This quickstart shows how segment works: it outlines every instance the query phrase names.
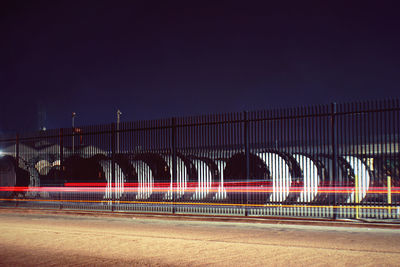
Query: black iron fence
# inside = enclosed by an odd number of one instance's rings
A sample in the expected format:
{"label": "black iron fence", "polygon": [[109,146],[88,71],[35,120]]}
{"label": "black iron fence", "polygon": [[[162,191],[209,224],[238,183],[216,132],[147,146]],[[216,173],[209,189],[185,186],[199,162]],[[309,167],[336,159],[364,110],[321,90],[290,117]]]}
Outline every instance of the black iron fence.
{"label": "black iron fence", "polygon": [[230,214],[252,216],[297,216],[343,218],[382,218],[400,219],[400,155],[399,150],[400,136],[399,99],[382,101],[324,105],[305,107],[177,118],[69,128],[5,137],[0,140],[0,205],[79,209],[93,209],[123,211],[221,214]]}

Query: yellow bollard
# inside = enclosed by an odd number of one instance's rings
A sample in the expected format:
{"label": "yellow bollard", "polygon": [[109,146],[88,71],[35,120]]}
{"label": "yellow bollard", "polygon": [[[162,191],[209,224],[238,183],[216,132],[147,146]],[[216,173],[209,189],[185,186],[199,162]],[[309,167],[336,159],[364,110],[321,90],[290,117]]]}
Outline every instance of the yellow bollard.
{"label": "yellow bollard", "polygon": [[356,219],[359,219],[359,204],[358,206],[359,200],[359,184],[358,177],[359,176],[355,175],[355,201],[357,205],[356,206]]}
{"label": "yellow bollard", "polygon": [[391,217],[391,207],[390,205],[392,204],[391,195],[391,176],[387,176],[387,197],[389,206],[388,207],[389,214]]}

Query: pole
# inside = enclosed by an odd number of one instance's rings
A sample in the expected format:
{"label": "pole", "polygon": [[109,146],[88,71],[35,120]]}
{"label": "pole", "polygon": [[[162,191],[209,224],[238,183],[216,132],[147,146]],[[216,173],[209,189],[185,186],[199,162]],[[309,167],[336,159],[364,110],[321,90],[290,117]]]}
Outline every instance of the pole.
{"label": "pole", "polygon": [[[246,192],[246,203],[248,206],[249,202],[249,189],[250,169],[250,162],[249,139],[249,134],[248,119],[248,115],[247,111],[245,111],[243,112],[244,120],[244,142],[245,148],[246,168],[246,185],[247,183]],[[248,214],[248,210],[246,205],[245,212],[245,216],[249,215]]]}
{"label": "pole", "polygon": [[391,191],[391,176],[387,176],[387,191],[388,207],[389,215],[391,218],[391,206],[392,202]]}
{"label": "pole", "polygon": [[331,132],[332,156],[332,160],[333,164],[332,169],[332,182],[334,186],[335,190],[334,189],[333,218],[336,219],[337,217],[337,204],[338,206],[337,199],[337,188],[339,180],[337,176],[337,148],[336,127],[336,122],[335,120],[337,109],[336,103],[332,103],[331,108]]}
{"label": "pole", "polygon": [[76,113],[74,112],[72,112],[72,154],[74,154],[75,147],[74,146],[74,141],[75,125],[74,121],[75,119]]}
{"label": "pole", "polygon": [[355,194],[356,210],[356,219],[359,219],[359,204],[358,206],[359,202],[359,182],[358,175],[355,175]]}
{"label": "pole", "polygon": [[64,129],[60,128],[59,135],[60,155],[60,170],[63,171],[64,157],[64,150],[63,146],[64,148],[63,141],[63,130]]}
{"label": "pole", "polygon": [[116,128],[117,132],[117,139],[116,152],[119,153],[119,147],[120,149],[119,140],[119,131],[120,117],[122,113],[118,108],[117,113],[117,130]]}
{"label": "pole", "polygon": [[111,202],[112,200],[111,207],[111,211],[114,211],[115,209],[115,187],[116,183],[115,170],[115,123],[112,123],[111,126],[111,138],[112,142],[111,147],[111,163],[112,161],[111,170],[111,174],[112,172],[111,179],[111,191],[112,197]]}
{"label": "pole", "polygon": [[172,141],[171,139],[172,147],[172,154],[173,158],[172,175],[171,180],[172,178],[172,192],[173,196],[172,211],[173,215],[176,211],[175,203],[176,199],[176,193],[177,173],[177,157],[176,138],[176,119],[174,116],[172,119],[171,125],[172,135],[171,134]]}
{"label": "pole", "polygon": [[[64,157],[63,140],[63,130],[64,129],[60,128],[59,133],[59,138],[60,162],[60,169],[61,177],[57,178],[62,180],[60,181],[57,182],[60,183],[63,181],[65,176],[64,171]],[[62,201],[60,201],[59,207],[60,211],[63,207]],[[61,200],[61,193],[59,190],[58,195],[58,199]]]}
{"label": "pole", "polygon": [[19,134],[16,134],[16,166],[19,167],[19,155],[20,157],[19,153],[20,155],[19,150]]}

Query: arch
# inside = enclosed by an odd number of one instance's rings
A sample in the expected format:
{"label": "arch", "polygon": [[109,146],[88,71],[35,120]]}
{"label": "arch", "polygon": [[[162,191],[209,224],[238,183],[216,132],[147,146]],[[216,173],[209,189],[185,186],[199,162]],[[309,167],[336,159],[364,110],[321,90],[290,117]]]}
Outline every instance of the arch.
{"label": "arch", "polygon": [[[345,156],[344,158],[350,165],[353,170],[355,176],[357,176],[358,180],[358,187],[356,184],[353,186],[357,186],[358,197],[358,201],[360,202],[365,198],[370,185],[371,179],[370,173],[368,167],[362,161],[362,160],[354,156]],[[351,203],[355,203],[356,199],[356,192],[352,192],[349,197],[347,201],[347,202]]]}
{"label": "arch", "polygon": [[131,161],[131,163],[133,167],[136,171],[138,180],[138,186],[137,190],[136,199],[141,200],[150,198],[153,192],[154,182],[154,178],[152,170],[149,165],[145,162],[141,160],[133,160],[135,161]]}
{"label": "arch", "polygon": [[289,195],[290,190],[290,186],[292,182],[292,176],[290,171],[289,166],[286,162],[286,160],[276,153],[267,152],[257,153],[257,154],[263,161],[269,170],[272,180],[272,193],[270,196],[269,201],[276,202],[284,202]]}
{"label": "arch", "polygon": [[[1,156],[0,159],[0,187],[12,187],[16,186],[17,179],[14,161],[13,157],[9,156]],[[2,191],[2,195],[5,195],[9,193],[6,191],[3,193]]]}
{"label": "arch", "polygon": [[222,160],[215,160],[215,163],[218,169],[219,178],[218,183],[218,188],[216,193],[213,199],[216,200],[225,200],[227,197],[226,189],[224,187],[224,170],[226,167],[226,161]]}
{"label": "arch", "polygon": [[[173,196],[174,190],[176,190],[176,198],[178,199],[183,197],[187,188],[188,176],[188,170],[185,163],[182,159],[182,158],[177,156],[176,161],[177,159],[177,178],[175,189],[173,187],[174,183],[171,178],[170,182],[170,186],[167,193],[165,194],[164,199],[172,200]],[[167,164],[170,172],[170,176],[172,179],[173,175],[172,173],[173,169],[173,157],[170,155],[163,155],[163,157]]]}
{"label": "arch", "polygon": [[213,179],[213,173],[212,169],[207,163],[205,160],[198,158],[194,158],[191,160],[195,167],[197,171],[198,177],[197,185],[191,199],[196,200],[200,200],[206,198],[207,196],[210,192]]}
{"label": "arch", "polygon": [[[137,197],[144,199],[150,199],[160,201],[164,199],[165,191],[169,187],[171,180],[171,172],[169,167],[164,159],[161,155],[154,153],[143,153],[139,154],[135,154],[132,158],[132,162],[141,162],[143,163],[138,163],[137,168],[141,169],[141,174],[139,175],[139,169],[135,169],[138,174],[139,185],[138,190],[143,192],[143,194],[138,193]],[[155,188],[154,184],[158,185]]]}
{"label": "arch", "polygon": [[310,157],[304,155],[298,154],[294,154],[293,157],[298,163],[303,173],[303,189],[298,199],[298,202],[313,202],[318,193],[318,187],[321,181],[321,177],[320,176],[318,167]]}
{"label": "arch", "polygon": [[106,182],[105,174],[103,168],[100,164],[99,161],[108,159],[103,155],[96,155],[89,158],[83,158],[77,155],[73,155],[65,160],[63,167],[65,168],[64,173],[65,182]]}
{"label": "arch", "polygon": [[29,172],[21,168],[16,166],[16,161],[14,157],[7,155],[0,157],[0,187],[10,187],[10,190],[1,191],[0,194],[3,197],[9,197],[13,195],[17,192],[14,187],[28,187],[30,183],[30,176]]}
{"label": "arch", "polygon": [[107,199],[112,199],[113,190],[114,192],[115,199],[120,199],[124,192],[124,181],[125,177],[121,169],[118,164],[115,164],[114,169],[115,167],[115,183],[113,187],[112,180],[113,176],[112,171],[112,161],[110,160],[102,159],[98,161],[102,168],[105,175],[105,178],[107,182],[105,196],[103,196]]}
{"label": "arch", "polygon": [[[232,202],[241,203],[245,197],[243,190],[238,190],[244,186],[248,186],[246,176],[246,155],[241,152],[235,154],[227,160],[225,168],[223,172],[224,177],[223,186],[226,191],[226,200]],[[261,204],[266,202],[271,194],[268,190],[265,190],[270,182],[270,172],[265,163],[260,157],[254,154],[250,153],[249,158],[250,168],[249,173],[249,177],[251,184],[257,184],[257,191],[249,195],[251,203]]]}

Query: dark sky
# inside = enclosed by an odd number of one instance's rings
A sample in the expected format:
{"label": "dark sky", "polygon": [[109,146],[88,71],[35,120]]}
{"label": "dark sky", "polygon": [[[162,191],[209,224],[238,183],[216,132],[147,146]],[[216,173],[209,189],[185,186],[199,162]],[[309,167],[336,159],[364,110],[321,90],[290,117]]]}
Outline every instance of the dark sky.
{"label": "dark sky", "polygon": [[116,110],[121,108],[123,121],[128,121],[220,112],[275,108],[381,98],[400,97],[400,9],[395,5],[396,1],[329,1],[316,1],[306,5],[304,1],[264,1],[259,4],[249,1],[124,1],[11,1],[0,8],[0,86],[1,90],[0,113],[0,132],[36,129],[38,105],[47,111],[46,128],[71,127],[71,112],[77,112],[76,125],[109,123],[116,120]]}

